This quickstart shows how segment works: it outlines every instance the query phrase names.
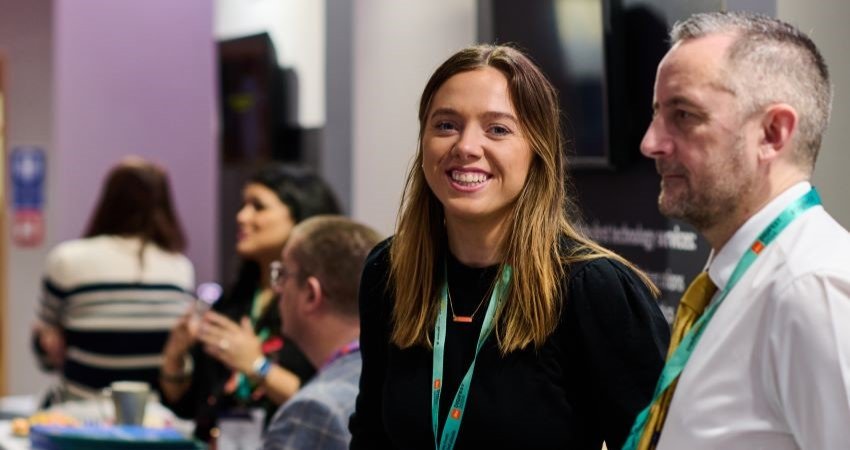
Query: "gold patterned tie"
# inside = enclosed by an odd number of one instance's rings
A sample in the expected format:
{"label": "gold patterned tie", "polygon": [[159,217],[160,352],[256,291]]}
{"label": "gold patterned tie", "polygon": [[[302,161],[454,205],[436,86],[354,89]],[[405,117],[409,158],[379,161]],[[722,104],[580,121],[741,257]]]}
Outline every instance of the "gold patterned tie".
{"label": "gold patterned tie", "polygon": [[[668,349],[667,359],[669,359],[678,346],[684,336],[701,316],[717,289],[709,277],[707,272],[702,272],[693,280],[680,301],[672,329],[670,345]],[[651,405],[648,419],[637,448],[641,450],[652,450],[656,448],[657,441],[664,424],[669,407],[678,381],[678,376],[655,402]]]}

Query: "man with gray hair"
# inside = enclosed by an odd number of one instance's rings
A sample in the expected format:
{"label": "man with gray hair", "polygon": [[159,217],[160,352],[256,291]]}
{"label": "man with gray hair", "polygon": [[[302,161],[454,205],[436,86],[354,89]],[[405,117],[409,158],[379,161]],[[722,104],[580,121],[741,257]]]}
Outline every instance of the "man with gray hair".
{"label": "man with gray hair", "polygon": [[314,378],[279,408],[269,425],[264,441],[265,450],[348,449],[351,436],[347,426],[358,392],[361,367],[359,348],[360,330],[358,296],[360,278],[368,253],[381,239],[380,235],[369,227],[340,216],[315,216],[295,226],[283,250],[281,260],[273,266],[272,283],[280,296],[279,307],[283,325],[283,333],[299,346],[318,372]]}
{"label": "man with gray hair", "polygon": [[692,223],[713,247],[705,272],[699,275],[683,297],[678,310],[666,364],[651,404],[639,415],[625,449],[850,449],[850,235],[826,212],[809,181],[829,118],[831,91],[826,64],[811,39],[788,23],[751,13],[700,13],[674,26],[671,34],[673,45],[659,65],[655,85],[654,116],[640,147],[644,155],[654,159],[662,181],[658,208],[665,215]]}

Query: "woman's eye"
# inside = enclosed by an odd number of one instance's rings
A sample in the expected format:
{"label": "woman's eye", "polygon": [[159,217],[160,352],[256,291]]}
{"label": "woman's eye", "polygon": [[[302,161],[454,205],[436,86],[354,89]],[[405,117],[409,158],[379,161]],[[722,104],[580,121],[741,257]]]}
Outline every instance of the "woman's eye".
{"label": "woman's eye", "polygon": [[435,128],[440,131],[451,131],[455,129],[455,127],[453,123],[446,121],[442,121],[437,123]]}
{"label": "woman's eye", "polygon": [[511,130],[508,128],[504,126],[499,125],[495,125],[490,127],[490,132],[498,136],[503,136],[511,134]]}

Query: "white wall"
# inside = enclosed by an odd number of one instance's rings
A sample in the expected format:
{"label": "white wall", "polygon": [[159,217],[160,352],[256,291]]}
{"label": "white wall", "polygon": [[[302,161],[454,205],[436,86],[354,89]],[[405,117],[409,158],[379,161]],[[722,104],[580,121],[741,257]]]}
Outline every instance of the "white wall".
{"label": "white wall", "polygon": [[831,124],[823,142],[812,183],[819,189],[826,208],[844,227],[850,229],[850,178],[846,175],[850,166],[850,152],[847,147],[850,140],[850,66],[847,47],[850,42],[850,29],[846,23],[850,16],[850,2],[834,0],[812,0],[804,2],[797,0],[777,0],[777,16],[805,31],[815,42],[828,64],[834,90],[834,97]]}
{"label": "white wall", "polygon": [[457,50],[474,43],[476,30],[475,0],[435,0],[429,1],[359,0],[354,4],[353,43],[353,85],[352,216],[367,223],[388,235],[392,232],[408,165],[415,153],[418,129],[417,114],[419,97],[429,76],[440,63]]}
{"label": "white wall", "polygon": [[[320,158],[321,170],[346,204],[351,197],[351,215],[372,225],[388,235],[392,231],[407,165],[415,150],[417,129],[416,114],[418,97],[433,69],[454,51],[473,42],[475,35],[475,0],[396,1],[390,0],[357,0],[352,3],[352,40],[351,72],[343,75],[351,77],[351,124],[350,142],[343,142],[348,132],[325,142],[334,148],[325,148]],[[272,0],[215,0],[215,34],[218,39],[231,38],[268,30],[274,41],[281,66],[295,68],[299,83],[299,124],[305,127],[320,127],[325,125],[327,114],[325,107],[328,103],[349,107],[348,102],[325,98],[326,93],[339,86],[325,86],[326,51],[325,28],[326,1]],[[350,158],[339,157],[337,152],[350,152]]]}
{"label": "white wall", "polygon": [[215,38],[220,39],[228,39],[268,31],[273,41],[277,52],[278,62],[282,67],[294,68],[298,78],[298,102],[299,106],[298,123],[303,127],[312,128],[324,125],[325,117],[325,20],[325,0],[215,0]]}

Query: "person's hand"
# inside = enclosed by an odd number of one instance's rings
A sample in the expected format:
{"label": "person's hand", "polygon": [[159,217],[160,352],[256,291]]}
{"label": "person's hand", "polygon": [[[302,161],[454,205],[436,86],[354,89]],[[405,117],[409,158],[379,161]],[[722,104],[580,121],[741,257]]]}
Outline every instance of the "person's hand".
{"label": "person's hand", "polygon": [[197,318],[194,314],[194,310],[190,308],[188,312],[182,316],[172,329],[163,350],[163,364],[161,368],[161,382],[160,386],[163,397],[167,402],[177,402],[183,396],[190,386],[192,378],[191,370],[192,370],[191,362],[187,363],[189,350],[197,341],[199,323]]}
{"label": "person's hand", "polygon": [[164,347],[163,353],[166,363],[170,361],[175,363],[175,366],[179,361],[179,367],[183,367],[183,359],[197,339],[198,329],[198,321],[193,316],[193,311],[190,311],[183,315],[171,331]]}
{"label": "person's hand", "polygon": [[200,328],[199,339],[203,343],[205,352],[230,368],[246,374],[253,374],[253,362],[262,355],[261,344],[253,329],[251,322],[247,317],[243,317],[239,324],[220,314],[210,311],[205,314]]}
{"label": "person's hand", "polygon": [[55,326],[39,323],[35,328],[38,338],[39,345],[45,353],[45,359],[48,366],[54,368],[61,368],[64,362],[66,350],[66,345],[63,331]]}

